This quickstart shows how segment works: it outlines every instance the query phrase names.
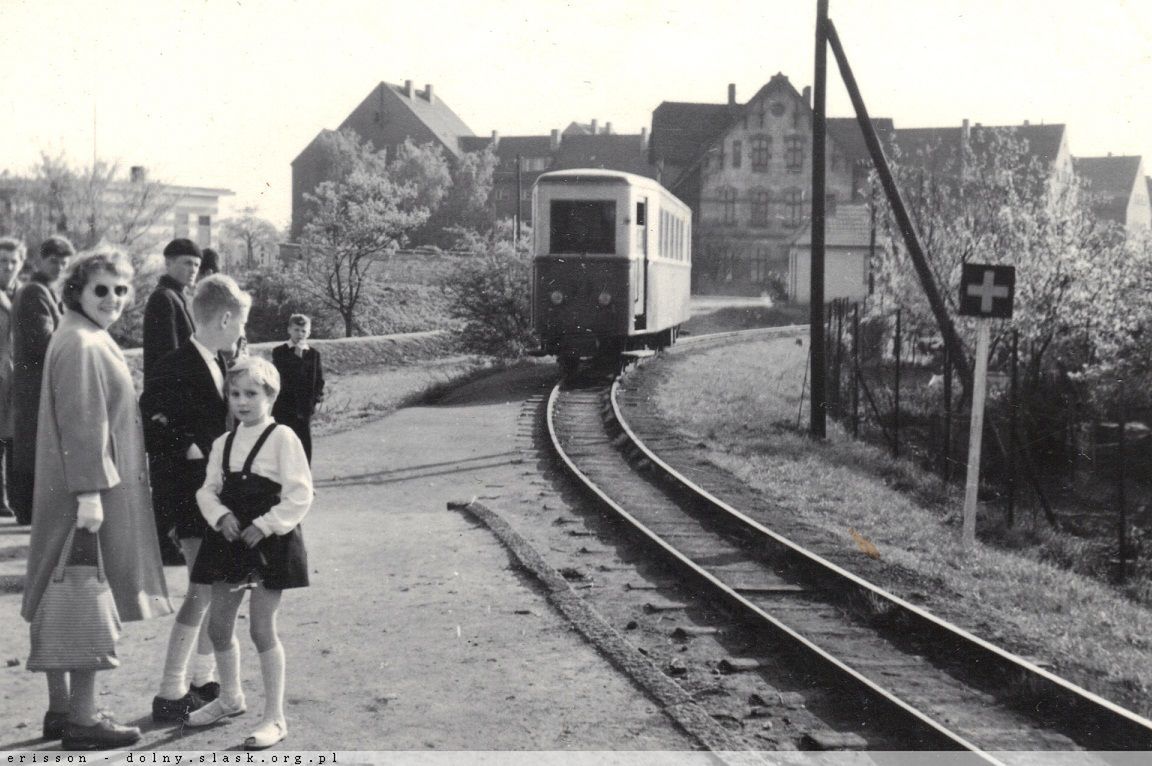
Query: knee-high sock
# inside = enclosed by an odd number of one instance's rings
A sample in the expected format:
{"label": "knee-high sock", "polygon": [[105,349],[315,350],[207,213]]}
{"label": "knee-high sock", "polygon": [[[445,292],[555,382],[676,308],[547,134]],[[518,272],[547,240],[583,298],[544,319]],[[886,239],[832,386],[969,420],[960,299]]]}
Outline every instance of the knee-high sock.
{"label": "knee-high sock", "polygon": [[217,667],[219,673],[221,686],[220,697],[224,703],[234,704],[243,698],[240,682],[240,661],[238,641],[234,637],[228,651],[216,651],[215,655]]}
{"label": "knee-high sock", "polygon": [[173,626],[168,645],[160,688],[158,695],[165,699],[175,700],[184,696],[188,690],[186,671],[190,657],[196,645],[196,640],[199,629],[176,622]]}
{"label": "knee-high sock", "polygon": [[282,645],[278,641],[274,647],[259,654],[264,687],[265,702],[263,722],[284,721],[285,663],[285,656]]}
{"label": "knee-high sock", "polygon": [[192,665],[192,683],[197,686],[201,686],[216,680],[215,661],[213,648],[207,633],[207,626],[208,620],[204,619],[199,633],[196,652]]}

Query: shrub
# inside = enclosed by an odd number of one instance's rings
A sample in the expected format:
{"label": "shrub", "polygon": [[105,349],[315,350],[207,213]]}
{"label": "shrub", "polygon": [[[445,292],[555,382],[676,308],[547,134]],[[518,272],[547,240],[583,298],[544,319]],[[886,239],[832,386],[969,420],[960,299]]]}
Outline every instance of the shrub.
{"label": "shrub", "polygon": [[472,352],[516,358],[532,345],[530,296],[531,259],[526,237],[518,247],[511,242],[511,229],[505,221],[489,234],[482,235],[467,231],[462,235],[457,247],[470,253],[442,279],[441,288],[447,296],[450,315],[465,322],[460,337],[464,348]]}
{"label": "shrub", "polygon": [[280,340],[286,338],[288,321],[291,315],[299,312],[312,317],[312,336],[318,338],[332,337],[329,318],[323,308],[305,293],[298,278],[292,272],[269,269],[257,269],[240,276],[238,281],[252,295],[253,301],[247,323],[246,334],[249,341],[253,343]]}

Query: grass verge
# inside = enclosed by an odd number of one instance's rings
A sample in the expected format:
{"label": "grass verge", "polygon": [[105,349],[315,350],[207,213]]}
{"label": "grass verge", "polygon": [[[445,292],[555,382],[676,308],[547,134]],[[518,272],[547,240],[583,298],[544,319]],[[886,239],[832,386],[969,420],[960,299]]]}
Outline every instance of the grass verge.
{"label": "grass verge", "polygon": [[486,357],[470,356],[455,356],[442,359],[424,361],[417,365],[385,365],[366,368],[349,373],[329,376],[326,385],[326,398],[318,408],[313,420],[313,433],[318,436],[336,434],[384,417],[401,408],[429,403],[455,387],[488,375],[507,366],[506,362]]}
{"label": "grass verge", "polygon": [[[853,440],[831,421],[828,440],[814,443],[804,435],[808,412],[800,397],[808,349],[792,340],[766,340],[670,356],[665,363],[639,372],[652,378],[655,405],[671,423],[699,445],[702,456],[744,480],[772,503],[774,517],[803,532],[799,542],[985,638],[1049,664],[1079,684],[1147,716],[1152,715],[1152,662],[1152,612],[1099,581],[1041,559],[1043,548],[1006,549],[981,542],[969,553],[959,547],[962,488],[945,486],[907,461],[892,460],[884,450]],[[876,547],[884,567],[872,567],[853,530]],[[700,391],[710,391],[710,407],[700,407]],[[979,528],[990,529],[993,520],[985,516]]]}

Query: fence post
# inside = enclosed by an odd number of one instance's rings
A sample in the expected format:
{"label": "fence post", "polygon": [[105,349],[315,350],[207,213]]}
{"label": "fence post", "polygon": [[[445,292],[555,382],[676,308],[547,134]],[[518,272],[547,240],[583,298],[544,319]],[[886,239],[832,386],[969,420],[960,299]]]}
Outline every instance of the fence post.
{"label": "fence post", "polygon": [[1009,527],[1014,526],[1014,509],[1016,498],[1016,482],[1017,464],[1016,460],[1017,442],[1017,414],[1019,405],[1018,376],[1018,352],[1019,330],[1014,330],[1012,339],[1010,376],[1009,427],[1009,440],[1008,457],[1009,467],[1006,520]]}
{"label": "fence post", "polygon": [[1118,577],[1120,583],[1124,583],[1126,579],[1127,529],[1127,517],[1125,484],[1126,472],[1125,468],[1126,456],[1126,405],[1124,392],[1121,387],[1118,397],[1118,434],[1117,481],[1118,525],[1118,556],[1119,560]]}
{"label": "fence post", "polygon": [[853,306],[853,363],[852,386],[852,433],[854,438],[859,436],[859,385],[858,381],[860,373],[860,340],[859,303]]}
{"label": "fence post", "polygon": [[898,309],[896,313],[896,323],[894,343],[895,369],[894,394],[893,457],[898,459],[900,451],[900,389],[901,355],[901,329],[902,310]]}
{"label": "fence post", "polygon": [[835,361],[835,416],[839,419],[843,419],[842,371],[843,349],[843,324],[845,303],[844,299],[836,299],[836,338]]}
{"label": "fence post", "polygon": [[952,479],[952,414],[951,410],[952,398],[952,380],[953,373],[949,348],[945,344],[944,351],[944,369],[943,392],[944,405],[943,470],[944,482],[949,483]]}

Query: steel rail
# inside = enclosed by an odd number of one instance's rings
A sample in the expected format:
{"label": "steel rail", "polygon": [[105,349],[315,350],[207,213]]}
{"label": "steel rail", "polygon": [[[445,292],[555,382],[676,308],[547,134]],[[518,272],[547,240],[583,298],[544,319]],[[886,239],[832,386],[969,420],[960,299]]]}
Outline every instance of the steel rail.
{"label": "steel rail", "polygon": [[[645,540],[695,578],[724,597],[734,607],[753,616],[776,635],[818,662],[828,671],[848,680],[869,696],[915,723],[942,750],[967,751],[979,757],[984,763],[1000,765],[1004,763],[912,706],[892,694],[756,606],[704,568],[697,565],[612,499],[581,470],[561,445],[555,421],[555,412],[562,385],[557,383],[550,394],[546,410],[546,420],[550,440],[553,450],[569,471],[604,505],[634,528]],[[613,410],[618,407],[613,396]],[[613,383],[613,392],[618,384]]]}
{"label": "steel rail", "polygon": [[1080,737],[1069,735],[1074,739],[1083,739],[1085,729],[1091,728],[1091,738],[1099,749],[1117,749],[1121,744],[1125,749],[1152,750],[1152,722],[1128,710],[952,624],[840,567],[764,526],[696,484],[662,459],[640,439],[625,418],[618,401],[619,379],[612,383],[611,402],[614,417],[634,447],[649,461],[685,491],[725,514],[745,531],[771,541],[804,563],[808,569],[876,599],[911,620],[918,628],[947,640],[961,643],[982,662],[994,663],[999,668],[1029,679],[1047,697],[1056,699],[1064,706],[1062,719],[1079,723]]}

